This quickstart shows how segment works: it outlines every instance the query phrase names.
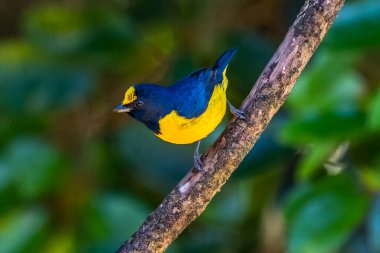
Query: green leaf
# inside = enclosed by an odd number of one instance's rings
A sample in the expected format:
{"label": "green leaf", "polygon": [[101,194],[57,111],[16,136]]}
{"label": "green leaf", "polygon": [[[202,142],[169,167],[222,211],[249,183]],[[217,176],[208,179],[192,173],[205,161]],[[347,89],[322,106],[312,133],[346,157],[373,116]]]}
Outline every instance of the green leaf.
{"label": "green leaf", "polygon": [[110,192],[108,193],[104,193],[95,197],[92,203],[93,209],[85,213],[84,220],[84,232],[86,235],[83,239],[87,249],[82,252],[113,252],[125,239],[130,237],[138,228],[143,222],[149,213],[148,209],[141,203],[137,200],[124,194],[114,193]]}
{"label": "green leaf", "polygon": [[380,89],[379,89],[376,95],[371,102],[370,105],[368,114],[369,114],[368,122],[369,126],[372,130],[380,130]]}
{"label": "green leaf", "polygon": [[98,57],[119,56],[121,50],[128,48],[134,40],[134,31],[127,19],[120,13],[111,10],[107,8],[93,8],[71,9],[56,5],[48,5],[32,9],[27,15],[25,20],[24,29],[30,40],[40,47],[53,53],[69,55],[78,54],[84,56],[93,57],[101,61]]}
{"label": "green leaf", "polygon": [[378,194],[377,198],[376,198],[373,206],[368,218],[369,241],[369,247],[371,248],[372,252],[380,252],[380,242],[379,238],[380,232],[380,195]]}
{"label": "green leaf", "polygon": [[0,42],[0,65],[8,70],[8,71],[17,68],[21,65],[41,63],[41,58],[45,59],[44,55],[36,51],[31,44],[24,41],[14,40],[8,40],[10,41]]}
{"label": "green leaf", "polygon": [[12,212],[7,213],[3,213],[0,218],[0,252],[8,253],[15,252],[20,252],[21,250],[25,250],[28,245],[42,230],[47,224],[47,215],[45,211],[36,207],[31,209],[23,210],[24,211],[19,210]]}
{"label": "green leaf", "polygon": [[305,181],[309,179],[315,174],[318,169],[322,168],[323,163],[327,162],[328,157],[333,151],[336,144],[327,142],[328,143],[318,143],[309,148],[307,152],[302,158],[298,167],[297,172],[297,176],[298,180],[303,181]]}
{"label": "green leaf", "polygon": [[15,185],[15,188],[20,195],[27,198],[33,198],[49,192],[57,185],[61,179],[60,176],[62,172],[61,170],[62,166],[62,159],[56,150],[52,147],[36,139],[25,137],[23,138],[19,138],[13,141],[9,148],[9,149],[4,158],[7,170],[11,175],[13,184]]}
{"label": "green leaf", "polygon": [[301,76],[294,88],[288,99],[287,104],[292,109],[296,111],[298,115],[324,111],[345,111],[355,109],[363,89],[361,76],[357,72],[353,70],[353,65],[357,59],[356,55],[333,52],[325,50],[326,51],[320,51],[318,55],[311,64]]}
{"label": "green leaf", "polygon": [[0,192],[4,189],[11,184],[12,180],[12,172],[4,161],[0,161]]}
{"label": "green leaf", "polygon": [[58,65],[54,64],[44,56],[40,58],[37,51],[26,44],[4,43],[0,45],[0,110],[4,113],[8,113],[10,117],[20,117],[20,115],[32,115],[70,108],[81,103],[89,93],[94,77],[90,72],[68,66]]}
{"label": "green leaf", "polygon": [[361,180],[365,187],[371,191],[376,192],[380,191],[380,163],[378,163],[378,165],[374,167],[364,167],[360,169],[359,174]]}
{"label": "green leaf", "polygon": [[311,114],[304,117],[298,117],[291,120],[283,129],[280,138],[287,143],[294,145],[306,144],[316,142],[339,142],[341,141],[355,139],[363,136],[363,133],[366,133],[365,117],[363,114],[356,112],[350,113],[335,113]]}
{"label": "green leaf", "polygon": [[50,233],[46,238],[43,243],[43,247],[40,247],[44,249],[38,252],[47,253],[61,253],[78,252],[76,249],[76,241],[75,234],[74,232],[70,230],[66,230],[56,231],[58,229],[54,229],[54,233]]}
{"label": "green leaf", "polygon": [[380,2],[376,0],[363,1],[347,4],[343,7],[336,20],[335,20],[331,29],[324,41],[324,45],[336,49],[364,49],[373,46],[380,46]]}
{"label": "green leaf", "polygon": [[288,231],[288,235],[287,248],[289,253],[324,253],[337,251],[349,237],[362,220],[366,212],[368,205],[368,198],[360,192],[351,178],[344,174],[337,176],[327,177],[318,182],[313,184],[309,184],[295,188],[288,198],[285,207],[285,215]]}

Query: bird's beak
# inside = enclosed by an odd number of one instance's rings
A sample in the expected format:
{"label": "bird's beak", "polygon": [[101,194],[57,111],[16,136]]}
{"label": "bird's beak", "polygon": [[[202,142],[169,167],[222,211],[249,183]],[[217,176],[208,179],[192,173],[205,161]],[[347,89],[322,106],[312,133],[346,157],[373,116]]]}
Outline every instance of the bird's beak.
{"label": "bird's beak", "polygon": [[122,104],[120,104],[120,105],[115,108],[114,108],[113,112],[121,113],[126,112],[130,112],[131,110],[131,108]]}

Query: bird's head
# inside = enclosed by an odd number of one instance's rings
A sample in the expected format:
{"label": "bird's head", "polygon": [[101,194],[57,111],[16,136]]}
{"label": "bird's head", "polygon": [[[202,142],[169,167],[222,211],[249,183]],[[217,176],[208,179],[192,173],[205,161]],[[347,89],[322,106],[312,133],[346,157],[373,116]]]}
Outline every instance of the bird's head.
{"label": "bird's head", "polygon": [[128,88],[125,94],[124,99],[121,104],[114,109],[114,112],[123,113],[127,113],[136,119],[146,124],[149,128],[155,132],[159,132],[158,120],[168,113],[173,109],[173,102],[171,90],[165,87],[153,84],[137,84]]}
{"label": "bird's head", "polygon": [[114,109],[114,112],[123,113],[128,113],[140,111],[144,109],[144,103],[145,98],[143,90],[137,85],[129,87],[125,94],[124,98],[121,104]]}

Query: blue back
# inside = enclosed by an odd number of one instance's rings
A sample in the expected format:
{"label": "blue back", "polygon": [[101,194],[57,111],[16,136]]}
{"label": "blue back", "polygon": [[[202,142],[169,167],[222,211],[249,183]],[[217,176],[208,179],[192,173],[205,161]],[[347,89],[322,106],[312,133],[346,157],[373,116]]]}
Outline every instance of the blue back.
{"label": "blue back", "polygon": [[171,87],[170,87],[175,95],[175,109],[178,113],[180,115],[187,118],[193,118],[202,114],[206,109],[213,92],[215,85],[221,84],[223,80],[223,73],[225,69],[237,50],[236,48],[232,48],[223,53],[213,66],[209,68],[202,68],[190,74],[176,83]]}

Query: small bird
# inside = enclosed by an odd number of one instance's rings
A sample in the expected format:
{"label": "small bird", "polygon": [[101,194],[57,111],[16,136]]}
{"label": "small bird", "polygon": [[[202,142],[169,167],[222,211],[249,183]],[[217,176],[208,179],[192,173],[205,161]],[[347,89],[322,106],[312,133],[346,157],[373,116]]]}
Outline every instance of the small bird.
{"label": "small bird", "polygon": [[227,103],[232,114],[241,119],[247,120],[244,112],[234,107],[226,98],[226,91],[228,84],[226,73],[227,66],[238,49],[232,48],[222,54],[212,67],[205,67],[198,69],[172,85],[168,87],[162,86],[155,84],[143,83],[134,85],[127,89],[122,103],[114,109],[115,112],[126,113],[145,124],[157,136],[165,141],[176,144],[188,144],[197,142],[196,148],[194,154],[194,165],[197,170],[205,174],[201,161],[201,156],[199,152],[200,141],[214,131],[222,120],[225,114]]}

